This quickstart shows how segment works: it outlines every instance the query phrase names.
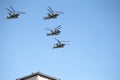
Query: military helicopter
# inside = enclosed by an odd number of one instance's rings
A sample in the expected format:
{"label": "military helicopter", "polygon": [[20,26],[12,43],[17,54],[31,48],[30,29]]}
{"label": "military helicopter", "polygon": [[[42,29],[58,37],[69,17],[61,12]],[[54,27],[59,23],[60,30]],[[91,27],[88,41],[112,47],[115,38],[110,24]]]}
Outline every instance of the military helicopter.
{"label": "military helicopter", "polygon": [[[20,14],[25,14],[25,12],[15,11],[12,6],[10,6],[10,9],[6,9],[8,11],[9,11],[8,14],[10,14],[6,17],[7,19],[15,19],[15,18],[18,18],[20,16]],[[11,9],[11,10],[10,10]]]}
{"label": "military helicopter", "polygon": [[58,14],[63,14],[63,12],[56,11],[52,11],[54,10],[49,6],[47,10],[49,11],[48,16],[42,18],[45,20],[48,19],[54,19],[58,17],[60,15]]}
{"label": "military helicopter", "polygon": [[68,41],[59,41],[59,40],[55,38],[55,41],[56,39],[58,43],[54,44],[53,48],[64,48],[65,45],[69,45],[68,44],[60,43],[63,42],[70,42]]}
{"label": "military helicopter", "polygon": [[49,30],[51,32],[46,34],[48,36],[58,35],[62,32],[58,29],[61,29],[61,25],[58,26],[53,29],[55,30],[47,29],[44,30]]}

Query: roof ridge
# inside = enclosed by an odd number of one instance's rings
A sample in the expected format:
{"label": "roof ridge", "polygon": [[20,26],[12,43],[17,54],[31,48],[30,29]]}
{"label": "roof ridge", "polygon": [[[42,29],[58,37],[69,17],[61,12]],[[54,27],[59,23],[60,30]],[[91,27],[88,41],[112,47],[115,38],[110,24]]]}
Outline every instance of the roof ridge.
{"label": "roof ridge", "polygon": [[24,79],[32,77],[37,75],[47,78],[54,80],[61,80],[57,78],[46,74],[38,71],[38,72],[33,73],[32,71],[32,74],[30,74],[21,78],[15,79],[18,80],[24,80]]}

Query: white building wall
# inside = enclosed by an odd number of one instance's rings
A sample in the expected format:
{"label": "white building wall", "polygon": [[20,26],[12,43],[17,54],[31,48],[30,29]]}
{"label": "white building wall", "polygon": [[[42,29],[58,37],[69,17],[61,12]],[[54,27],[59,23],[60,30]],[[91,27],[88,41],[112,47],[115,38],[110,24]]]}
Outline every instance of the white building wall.
{"label": "white building wall", "polygon": [[38,75],[38,80],[50,80],[50,79],[39,76]]}
{"label": "white building wall", "polygon": [[31,77],[23,80],[38,80],[37,77],[38,76],[33,76],[35,77]]}
{"label": "white building wall", "polygon": [[36,75],[36,76],[25,79],[23,80],[52,80],[44,77],[42,77],[38,75]]}

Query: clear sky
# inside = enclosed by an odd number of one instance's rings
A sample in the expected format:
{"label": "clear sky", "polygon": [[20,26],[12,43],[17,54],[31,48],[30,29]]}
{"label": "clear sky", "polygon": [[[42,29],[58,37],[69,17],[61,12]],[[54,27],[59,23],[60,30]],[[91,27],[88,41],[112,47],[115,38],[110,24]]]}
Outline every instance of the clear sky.
{"label": "clear sky", "polygon": [[[63,80],[120,80],[120,0],[0,0],[0,76],[1,80],[14,80],[16,79],[38,71],[54,76]],[[11,5],[15,10],[20,11],[26,12],[26,14],[22,14],[18,19],[9,20],[5,19],[7,12],[6,8],[9,8]],[[64,15],[60,15],[57,19],[49,20],[43,20],[43,17],[46,16],[48,5],[55,10],[64,12]],[[56,36],[47,37],[46,35],[47,31],[44,29],[48,27],[53,28],[57,26],[57,25],[61,25],[62,29],[60,30],[62,31],[60,35]],[[52,47],[56,42],[54,38],[61,40],[70,41],[64,48],[58,49],[52,49]]]}

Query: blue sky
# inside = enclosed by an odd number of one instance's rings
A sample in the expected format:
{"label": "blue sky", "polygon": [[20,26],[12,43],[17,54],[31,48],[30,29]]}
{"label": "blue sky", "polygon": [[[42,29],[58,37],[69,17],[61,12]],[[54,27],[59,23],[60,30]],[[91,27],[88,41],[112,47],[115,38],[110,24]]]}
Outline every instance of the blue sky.
{"label": "blue sky", "polygon": [[[0,76],[1,80],[13,80],[38,71],[54,76],[63,80],[116,80],[120,80],[120,0],[73,0],[75,1],[67,0],[56,0],[58,1],[52,0],[0,0],[0,72]],[[11,5],[15,10],[20,11],[26,12],[27,13],[22,15],[17,19],[9,20],[5,19],[7,12],[6,8],[9,8]],[[43,20],[43,17],[46,16],[48,6],[51,6],[55,10],[64,12],[64,15],[60,15],[57,19],[49,20]],[[47,31],[44,30],[46,27],[53,28],[58,25],[62,25],[62,30],[61,28],[62,33],[58,36],[54,36],[48,37],[46,35]],[[53,39],[56,38],[62,40],[71,41],[64,48],[60,49],[52,49],[53,44],[57,42]]]}

